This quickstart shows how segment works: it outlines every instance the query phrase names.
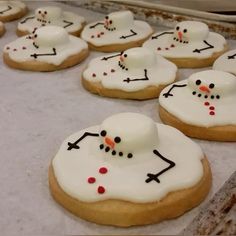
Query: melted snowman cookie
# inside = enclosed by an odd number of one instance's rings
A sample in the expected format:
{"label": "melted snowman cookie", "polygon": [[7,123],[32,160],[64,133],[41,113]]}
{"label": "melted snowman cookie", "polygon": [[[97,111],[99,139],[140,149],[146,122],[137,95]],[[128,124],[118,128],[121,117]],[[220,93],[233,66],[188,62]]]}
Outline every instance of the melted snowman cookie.
{"label": "melted snowman cookie", "polygon": [[43,26],[52,25],[63,27],[69,33],[78,37],[85,23],[85,21],[83,17],[79,16],[78,15],[71,12],[66,11],[62,11],[62,9],[58,7],[52,6],[44,6],[46,7],[42,7],[35,10],[35,14],[27,17],[19,22],[17,32],[18,36],[26,35],[27,34],[32,33],[37,29]]}
{"label": "melted snowman cookie", "polygon": [[114,12],[107,15],[103,21],[100,21],[89,24],[85,27],[81,34],[81,36],[84,40],[88,42],[90,47],[95,50],[107,52],[121,51],[132,47],[139,46],[153,33],[152,29],[146,22],[134,20],[132,12],[128,11],[120,11],[118,12]]}
{"label": "melted snowman cookie", "polygon": [[235,49],[226,53],[221,56],[215,61],[213,65],[213,69],[218,70],[225,71],[233,74],[236,75],[236,49]]}
{"label": "melted snowman cookie", "polygon": [[[87,220],[102,224],[124,226],[148,224],[178,216],[202,201],[210,189],[211,175],[207,161],[199,146],[172,127],[155,123],[149,118],[143,115],[135,113],[119,113],[104,120],[101,125],[85,129],[69,137],[62,145],[52,162],[49,173],[50,187],[55,200],[77,215]],[[183,204],[188,198],[192,198],[191,203]]]}
{"label": "melted snowman cookie", "polygon": [[0,38],[3,34],[4,36],[5,30],[5,28],[3,23],[1,21],[0,23]]}
{"label": "melted snowman cookie", "polygon": [[19,1],[0,1],[0,21],[5,22],[6,22],[18,19],[22,17],[27,13],[27,9],[25,4]]}
{"label": "melted snowman cookie", "polygon": [[203,139],[221,141],[236,141],[236,111],[235,107],[236,95],[236,77],[233,75],[226,72],[210,70],[194,73],[188,79],[173,84],[165,88],[161,93],[159,98],[160,106],[160,116],[164,122],[173,126],[179,129],[189,136]]}
{"label": "melted snowman cookie", "polygon": [[153,34],[153,36],[143,44],[143,47],[146,47],[154,51],[158,54],[163,56],[174,62],[178,67],[204,67],[212,65],[216,58],[223,54],[227,48],[227,44],[225,39],[221,35],[216,33],[210,32],[207,25],[201,22],[193,21],[185,21],[177,24],[174,30],[170,30]]}
{"label": "melted snowman cookie", "polygon": [[88,53],[88,48],[87,43],[80,39],[74,36],[68,35],[65,29],[57,26],[46,26],[38,29],[32,34],[27,36],[24,36],[8,44],[4,48],[4,62],[11,67],[14,68],[26,70],[41,71],[51,71],[66,68],[77,64],[87,57]]}
{"label": "melted snowman cookie", "polygon": [[85,88],[93,93],[98,94],[102,96],[122,98],[143,100],[158,97],[161,90],[167,85],[171,83],[176,79],[177,67],[172,63],[160,56],[145,48],[137,47],[139,48],[132,48],[120,53],[111,54],[93,59],[89,64],[87,69],[83,73],[82,78],[82,82]]}

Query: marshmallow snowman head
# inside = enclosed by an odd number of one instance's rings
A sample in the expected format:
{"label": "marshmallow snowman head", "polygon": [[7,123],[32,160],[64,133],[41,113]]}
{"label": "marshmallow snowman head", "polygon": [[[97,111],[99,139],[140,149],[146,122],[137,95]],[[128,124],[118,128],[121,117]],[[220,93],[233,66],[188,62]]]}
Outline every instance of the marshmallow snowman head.
{"label": "marshmallow snowman head", "polygon": [[133,24],[133,20],[134,21],[132,12],[128,11],[118,11],[120,12],[115,12],[111,13],[105,17],[104,24],[105,29],[110,30],[108,31],[120,30],[128,28]]}
{"label": "marshmallow snowman head", "polygon": [[174,30],[173,40],[181,44],[187,44],[196,41],[201,41],[207,38],[208,34],[209,34],[209,30],[207,25],[201,22],[193,21],[184,21],[177,24]]}
{"label": "marshmallow snowman head", "polygon": [[207,71],[202,71],[194,74],[189,77],[188,81],[188,85],[191,89],[192,90],[192,94],[199,97],[199,98],[210,99],[214,99],[218,100],[219,99],[223,96],[231,95],[236,93],[236,77],[233,75],[229,73],[221,71],[213,70],[205,70]]}
{"label": "marshmallow snowman head", "polygon": [[100,128],[100,135],[101,143],[100,147],[101,151],[104,151],[111,154],[111,156],[117,156],[130,158],[135,157],[135,152],[149,151],[154,149],[156,144],[158,140],[158,134],[157,127],[153,120],[141,114],[135,113],[119,113],[108,118],[103,121]]}
{"label": "marshmallow snowman head", "polygon": [[122,53],[119,59],[118,64],[123,70],[142,69],[144,69],[152,66],[156,64],[156,56],[154,52],[146,48],[142,47],[135,47],[137,48],[132,48],[127,50]]}
{"label": "marshmallow snowman head", "polygon": [[61,8],[52,6],[48,6],[46,7],[42,7],[35,10],[35,15],[37,19],[48,22],[52,21],[61,17],[62,13],[62,12]]}
{"label": "marshmallow snowman head", "polygon": [[67,32],[64,28],[56,26],[44,26],[46,27],[42,27],[36,30],[32,37],[36,45],[40,46],[49,47],[55,47],[59,45],[67,43],[69,41],[69,37]]}

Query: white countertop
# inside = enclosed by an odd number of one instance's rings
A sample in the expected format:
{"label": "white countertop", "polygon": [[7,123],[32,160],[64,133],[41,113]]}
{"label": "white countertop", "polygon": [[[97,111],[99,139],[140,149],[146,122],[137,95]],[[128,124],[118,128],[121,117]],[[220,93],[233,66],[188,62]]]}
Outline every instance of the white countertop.
{"label": "white countertop", "polygon": [[[236,143],[212,142],[195,140],[203,149],[211,164],[213,175],[213,186],[207,199],[199,206],[179,218],[148,226],[140,227],[133,227],[126,229],[96,225],[77,218],[65,210],[52,199],[49,191],[47,173],[49,164],[64,139],[71,134],[81,129],[100,123],[111,114],[128,111],[139,112],[151,117],[157,122],[161,122],[157,110],[158,99],[143,101],[134,101],[105,98],[91,94],[84,89],[80,82],[80,74],[90,59],[102,53],[91,52],[89,58],[78,66],[57,72],[43,73],[20,71],[8,68],[0,57],[0,184],[1,188],[0,193],[0,227],[1,235],[67,235],[74,234],[78,235],[131,234],[139,235],[176,234],[188,225],[206,203],[219,189],[235,170],[236,162]],[[4,45],[17,37],[15,33],[17,21],[6,24],[7,33],[0,40],[0,48],[3,49]],[[86,18],[87,22],[102,18],[101,14],[78,8],[67,6],[64,7],[80,14]],[[200,70],[180,69],[180,79],[187,78],[192,72]],[[38,2],[26,2],[31,10],[42,5]],[[236,41],[229,40],[230,48],[236,48]]]}

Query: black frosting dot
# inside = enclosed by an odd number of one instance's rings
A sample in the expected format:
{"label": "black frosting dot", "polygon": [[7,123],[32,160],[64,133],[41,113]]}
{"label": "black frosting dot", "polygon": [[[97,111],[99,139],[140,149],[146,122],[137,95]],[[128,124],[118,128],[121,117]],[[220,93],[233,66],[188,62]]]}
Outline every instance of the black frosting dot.
{"label": "black frosting dot", "polygon": [[208,98],[208,95],[203,96],[206,98]]}
{"label": "black frosting dot", "polygon": [[178,26],[177,25],[176,30],[179,30],[180,27]]}
{"label": "black frosting dot", "polygon": [[218,95],[215,96],[217,97],[215,98],[220,99],[220,96]]}
{"label": "black frosting dot", "polygon": [[211,95],[211,99],[214,99],[214,95]]}
{"label": "black frosting dot", "polygon": [[192,94],[195,95],[196,95],[196,91],[193,91]]}
{"label": "black frosting dot", "polygon": [[107,152],[109,152],[110,148],[108,147],[106,147],[105,150]]}
{"label": "black frosting dot", "polygon": [[203,94],[198,94],[198,97],[201,97],[202,95]]}
{"label": "black frosting dot", "polygon": [[212,83],[209,85],[210,90],[211,89],[213,89],[215,85]]}
{"label": "black frosting dot", "polygon": [[133,157],[132,153],[130,153],[126,156],[129,158],[132,158]]}
{"label": "black frosting dot", "polygon": [[116,151],[114,149],[112,152],[112,155],[116,155]]}
{"label": "black frosting dot", "polygon": [[104,137],[104,135],[105,137],[107,132],[104,130],[102,130],[100,134],[100,135]]}
{"label": "black frosting dot", "polygon": [[201,80],[196,80],[196,85],[200,85],[201,84]]}
{"label": "black frosting dot", "polygon": [[186,33],[187,33],[187,29],[184,29],[183,32]]}
{"label": "black frosting dot", "polygon": [[121,152],[119,152],[119,156],[123,156],[123,153]]}
{"label": "black frosting dot", "polygon": [[127,57],[127,54],[124,54],[124,57]]}
{"label": "black frosting dot", "polygon": [[103,149],[104,147],[104,145],[102,143],[100,146],[100,149]]}
{"label": "black frosting dot", "polygon": [[116,142],[114,143],[120,143],[121,142],[121,138],[119,137],[115,137],[114,141]]}

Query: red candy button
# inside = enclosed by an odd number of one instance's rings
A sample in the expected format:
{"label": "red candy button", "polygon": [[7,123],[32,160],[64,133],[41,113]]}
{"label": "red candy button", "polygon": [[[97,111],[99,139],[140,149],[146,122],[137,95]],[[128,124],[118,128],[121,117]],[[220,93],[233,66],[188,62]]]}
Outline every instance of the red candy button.
{"label": "red candy button", "polygon": [[210,105],[209,102],[205,102],[204,104],[205,106],[209,106]]}
{"label": "red candy button", "polygon": [[99,194],[101,194],[105,193],[105,188],[103,186],[99,186],[97,190]]}
{"label": "red candy button", "polygon": [[102,167],[99,169],[99,173],[104,174],[106,174],[108,171],[106,167]]}
{"label": "red candy button", "polygon": [[210,111],[209,115],[210,114],[211,115],[215,115],[215,112],[214,111]]}
{"label": "red candy button", "polygon": [[209,109],[211,110],[215,110],[215,107],[214,106],[210,106]]}
{"label": "red candy button", "polygon": [[88,179],[88,183],[93,184],[91,183],[95,183],[96,179],[93,177],[89,177]]}

